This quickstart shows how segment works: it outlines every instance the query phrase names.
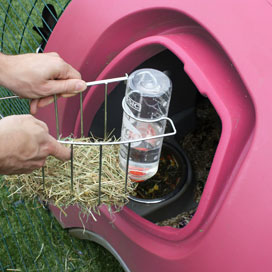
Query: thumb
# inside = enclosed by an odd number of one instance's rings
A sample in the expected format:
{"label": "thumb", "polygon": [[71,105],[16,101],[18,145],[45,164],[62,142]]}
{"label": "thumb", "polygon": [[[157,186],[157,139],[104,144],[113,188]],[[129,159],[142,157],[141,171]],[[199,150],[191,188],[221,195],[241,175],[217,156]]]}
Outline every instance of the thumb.
{"label": "thumb", "polygon": [[50,140],[50,147],[51,147],[49,151],[50,155],[54,156],[55,157],[60,160],[65,161],[69,160],[71,157],[71,152],[70,148],[68,148],[58,142],[55,138],[50,135],[49,134]]}
{"label": "thumb", "polygon": [[83,91],[87,88],[86,82],[82,80],[76,79],[68,79],[64,80],[54,80],[50,81],[49,87],[50,91],[49,95],[58,94],[74,94],[79,93]]}
{"label": "thumb", "polygon": [[32,101],[30,103],[30,113],[33,115],[37,113],[38,103],[39,103],[39,99],[32,99]]}

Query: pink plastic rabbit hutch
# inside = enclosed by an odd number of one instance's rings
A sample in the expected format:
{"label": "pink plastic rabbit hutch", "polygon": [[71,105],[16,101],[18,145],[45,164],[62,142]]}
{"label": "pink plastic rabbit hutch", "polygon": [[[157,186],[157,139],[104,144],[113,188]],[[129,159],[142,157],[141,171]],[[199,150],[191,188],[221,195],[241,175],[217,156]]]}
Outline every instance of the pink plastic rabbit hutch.
{"label": "pink plastic rabbit hutch", "polygon": [[[117,258],[125,271],[141,272],[148,271],[182,271],[186,272],[199,271],[219,271],[223,272],[236,271],[271,271],[272,233],[272,175],[270,158],[272,149],[272,130],[270,124],[272,109],[270,100],[272,81],[272,1],[214,0],[205,1],[171,0],[106,1],[74,0],[69,5],[58,22],[47,44],[45,52],[56,51],[67,61],[80,71],[84,80],[90,81],[121,76],[132,71],[143,64],[151,66],[167,66],[168,61],[172,62],[167,69],[177,74],[173,81],[173,116],[182,116],[177,127],[179,135],[194,125],[189,109],[194,107],[196,93],[209,100],[220,118],[222,125],[221,135],[201,198],[194,215],[188,224],[183,228],[177,229],[170,226],[159,226],[137,212],[129,205],[112,217],[106,208],[100,207],[101,214],[96,222],[90,217],[84,217],[84,231],[77,207],[70,207],[66,209],[67,216],[62,215],[58,209],[52,206],[51,210],[61,225],[77,237],[94,241],[104,246]],[[72,132],[76,135],[80,135],[80,117],[78,97],[58,100],[60,127],[61,132],[64,136]],[[89,131],[96,128],[96,119],[104,99],[99,85],[84,93],[83,105],[84,117],[84,132],[87,136]],[[38,118],[46,121],[52,134],[56,134],[55,121],[52,111],[53,105],[39,111]],[[184,76],[178,74],[180,70],[191,80],[193,87],[182,88]],[[113,112],[121,110],[119,103],[111,102]],[[116,84],[109,89],[110,95],[119,92]],[[175,202],[175,210],[187,205],[185,200],[181,203]],[[166,205],[161,213],[168,214]],[[177,66],[182,63],[182,69]]]}

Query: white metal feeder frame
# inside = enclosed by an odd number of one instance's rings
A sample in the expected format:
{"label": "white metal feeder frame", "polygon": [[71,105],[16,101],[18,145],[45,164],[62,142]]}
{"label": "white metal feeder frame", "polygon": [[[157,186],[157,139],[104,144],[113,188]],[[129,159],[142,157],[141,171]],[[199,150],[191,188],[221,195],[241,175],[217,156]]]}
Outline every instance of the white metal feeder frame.
{"label": "white metal feeder frame", "polygon": [[[164,120],[169,122],[172,128],[172,132],[165,133],[153,136],[146,137],[133,140],[118,141],[110,142],[101,141],[97,142],[83,142],[67,140],[60,140],[59,121],[57,100],[57,96],[54,94],[54,105],[55,113],[56,127],[58,142],[64,144],[69,144],[71,148],[71,167],[70,171],[71,191],[73,191],[73,182],[74,178],[73,163],[73,153],[74,145],[99,146],[99,176],[98,203],[98,207],[101,203],[101,185],[102,167],[103,145],[116,145],[127,144],[128,146],[126,166],[125,175],[125,193],[127,190],[128,172],[131,143],[154,139],[165,137],[172,136],[176,134],[176,129],[172,119],[164,116],[156,119],[148,120],[137,118],[129,113],[126,109],[124,105],[125,101],[125,97],[123,98],[122,103],[122,107],[124,112],[130,117],[137,121],[148,123],[152,123],[162,121]],[[119,77],[108,79],[87,82],[88,87],[105,84],[104,93],[105,94],[104,101],[104,140],[107,136],[107,119],[108,121],[107,110],[108,84],[118,82],[127,81],[128,77],[128,73],[123,77]],[[81,137],[84,137],[83,132],[83,96],[80,92],[80,117]],[[45,174],[44,167],[42,167],[42,174],[43,186],[45,186]],[[19,98],[20,97],[13,95],[15,96],[2,97],[0,100]],[[0,117],[3,118],[3,117],[0,113]]]}

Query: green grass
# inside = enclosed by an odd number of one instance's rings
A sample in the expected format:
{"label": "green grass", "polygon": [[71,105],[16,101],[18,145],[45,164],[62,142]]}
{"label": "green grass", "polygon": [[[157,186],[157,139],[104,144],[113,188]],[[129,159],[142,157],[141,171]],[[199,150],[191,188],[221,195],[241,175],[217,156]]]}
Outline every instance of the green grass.
{"label": "green grass", "polygon": [[20,271],[91,271],[108,271],[117,272],[122,270],[117,261],[103,248],[91,242],[76,239],[69,235],[67,231],[62,229],[56,220],[42,204],[37,201],[28,202],[20,200],[18,196],[9,197],[8,190],[3,186],[0,190],[0,200],[1,198],[0,210],[0,271],[9,271],[6,269],[17,269]]}
{"label": "green grass", "polygon": [[[9,197],[7,188],[2,186],[0,189],[0,271],[73,271],[116,272],[123,271],[118,262],[103,248],[92,242],[79,240],[71,237],[66,230],[63,230],[53,216],[38,201],[30,202],[20,200],[17,196]],[[42,26],[41,15],[45,0],[0,0],[0,51],[7,54],[13,54],[34,52],[42,40],[32,29],[33,25]],[[0,113],[5,116],[12,114],[20,114],[29,112],[28,100],[13,99],[12,100],[0,101]],[[53,1],[46,1],[47,4],[52,3],[55,7],[59,16],[70,1],[70,0],[57,0]],[[0,87],[0,97],[4,97],[12,94],[9,90]]]}

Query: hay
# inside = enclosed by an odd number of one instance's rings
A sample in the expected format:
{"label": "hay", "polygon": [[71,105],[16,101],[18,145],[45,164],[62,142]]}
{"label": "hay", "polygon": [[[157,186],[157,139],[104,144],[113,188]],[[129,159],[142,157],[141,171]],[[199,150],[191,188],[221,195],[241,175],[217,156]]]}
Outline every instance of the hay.
{"label": "hay", "polygon": [[[42,173],[41,169],[37,170],[30,174],[5,176],[5,184],[8,185],[11,194],[20,194],[23,198],[32,199],[38,197],[42,200],[50,203],[62,209],[70,205],[79,205],[82,211],[87,214],[96,209],[99,204],[99,146],[83,145],[73,145],[73,191],[71,188],[71,161],[63,162],[51,156],[47,158],[44,169],[45,173],[45,183],[43,183]],[[128,179],[127,186],[127,190],[125,190],[125,173],[120,169],[118,159],[119,145],[104,145],[103,147],[100,203],[106,205],[110,208],[112,206],[119,209],[128,202],[128,197],[134,190],[136,185]],[[86,142],[91,140],[88,138],[73,140]]]}
{"label": "hay", "polygon": [[155,223],[159,226],[170,226],[174,228],[182,228],[184,227],[190,222],[196,211],[196,209],[191,209],[190,211],[186,211],[181,213],[174,217]]}

